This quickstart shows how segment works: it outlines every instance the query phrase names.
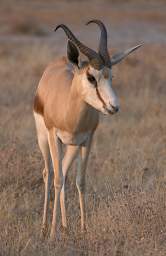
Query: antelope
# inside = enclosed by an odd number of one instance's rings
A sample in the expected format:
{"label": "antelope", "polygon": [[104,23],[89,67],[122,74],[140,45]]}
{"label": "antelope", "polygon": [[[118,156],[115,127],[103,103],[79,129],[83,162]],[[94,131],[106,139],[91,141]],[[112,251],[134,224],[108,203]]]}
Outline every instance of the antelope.
{"label": "antelope", "polygon": [[[44,161],[43,177],[45,185],[45,192],[44,207],[42,227],[42,233],[46,234],[47,230],[48,214],[48,210],[50,199],[50,191],[52,176],[53,174],[54,188],[55,193],[50,238],[52,240],[57,236],[58,213],[60,207],[61,208],[62,226],[67,229],[67,223],[65,203],[65,182],[67,173],[77,155],[78,156],[79,166],[76,176],[76,185],[78,190],[81,216],[81,230],[85,230],[85,174],[93,136],[99,122],[99,114],[100,112],[106,115],[111,115],[116,113],[119,109],[118,99],[112,87],[112,66],[118,63],[132,52],[139,48],[141,44],[114,55],[110,58],[107,46],[107,31],[105,25],[99,20],[91,20],[86,24],[95,23],[99,26],[101,32],[98,52],[89,48],[79,41],[67,26],[63,24],[58,25],[55,30],[62,28],[68,38],[67,51],[67,57],[62,57],[49,64],[44,73],[39,83],[35,97],[33,110],[36,126],[38,142]],[[85,62],[80,60],[80,52],[88,59]],[[67,146],[63,157],[63,145]]]}

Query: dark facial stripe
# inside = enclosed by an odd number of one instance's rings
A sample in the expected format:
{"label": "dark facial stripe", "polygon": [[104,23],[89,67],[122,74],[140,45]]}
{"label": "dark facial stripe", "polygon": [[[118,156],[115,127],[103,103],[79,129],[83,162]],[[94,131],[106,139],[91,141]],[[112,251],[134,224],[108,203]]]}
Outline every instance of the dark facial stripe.
{"label": "dark facial stripe", "polygon": [[91,75],[88,71],[87,73],[87,77],[89,82],[93,84],[96,90],[96,92],[97,96],[102,103],[104,108],[106,108],[106,104],[101,95],[99,91],[96,79],[92,76],[94,75]]}
{"label": "dark facial stripe", "polygon": [[102,103],[104,108],[106,108],[106,104],[101,95],[99,91],[97,86],[95,87],[96,89],[96,93],[99,99]]}

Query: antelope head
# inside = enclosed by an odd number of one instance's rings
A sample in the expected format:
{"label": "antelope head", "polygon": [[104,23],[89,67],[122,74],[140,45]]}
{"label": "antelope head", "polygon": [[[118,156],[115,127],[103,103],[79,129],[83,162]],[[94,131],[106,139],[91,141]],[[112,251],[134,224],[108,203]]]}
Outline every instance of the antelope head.
{"label": "antelope head", "polygon": [[[91,49],[86,46],[78,40],[67,26],[63,24],[56,26],[55,32],[58,28],[62,28],[65,32],[68,38],[67,54],[69,61],[77,67],[74,72],[74,78],[79,76],[79,87],[80,93],[84,101],[96,109],[100,111],[105,114],[114,114],[119,110],[119,106],[118,99],[112,87],[112,66],[120,62],[121,61],[132,52],[139,48],[142,44],[131,48],[123,52],[118,53],[110,57],[108,52],[107,43],[107,31],[105,25],[101,21],[97,20],[91,20],[86,24],[95,23],[100,27],[101,33],[99,47],[98,52]],[[78,59],[79,57],[79,51],[87,57],[88,61],[80,63]]]}

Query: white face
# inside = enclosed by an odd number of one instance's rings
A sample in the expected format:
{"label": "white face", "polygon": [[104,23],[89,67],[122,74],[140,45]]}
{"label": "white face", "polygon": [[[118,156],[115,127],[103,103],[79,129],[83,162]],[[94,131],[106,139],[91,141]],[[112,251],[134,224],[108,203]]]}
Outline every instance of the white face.
{"label": "white face", "polygon": [[85,101],[96,109],[100,111],[105,114],[112,114],[116,113],[119,109],[119,105],[117,97],[115,93],[112,88],[112,76],[111,69],[105,67],[101,70],[97,70],[90,66],[87,71],[83,74],[82,85],[82,94],[84,98]]}

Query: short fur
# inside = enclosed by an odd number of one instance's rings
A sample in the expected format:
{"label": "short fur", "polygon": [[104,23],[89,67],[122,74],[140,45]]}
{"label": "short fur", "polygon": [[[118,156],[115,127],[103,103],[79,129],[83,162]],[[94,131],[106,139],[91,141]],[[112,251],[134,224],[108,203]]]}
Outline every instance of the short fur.
{"label": "short fur", "polygon": [[[141,45],[136,46],[118,54],[113,56],[109,63],[106,59],[102,61],[98,54],[85,46],[79,42],[65,25],[60,25],[59,27],[63,28],[71,41],[68,41],[68,51],[67,49],[68,58],[63,57],[52,62],[46,69],[39,83],[34,101],[34,114],[36,125],[39,146],[42,153],[45,165],[43,172],[43,176],[45,185],[45,193],[42,234],[47,231],[48,208],[50,197],[50,191],[52,175],[52,166],[54,174],[54,189],[55,193],[53,213],[50,238],[54,239],[56,233],[59,203],[61,207],[62,223],[63,227],[67,227],[67,222],[65,204],[65,183],[67,172],[76,156],[79,154],[79,169],[77,170],[76,183],[79,194],[81,217],[81,229],[84,230],[85,226],[85,199],[84,195],[85,179],[85,174],[93,135],[97,127],[99,120],[99,111],[107,115],[116,113],[119,109],[118,100],[112,86],[112,77],[111,66],[118,63],[130,53],[138,49]],[[78,61],[79,52],[76,46],[88,57],[89,61],[80,63]],[[104,58],[107,49],[104,49],[107,45],[105,40],[105,44],[100,46]],[[104,24],[95,20],[95,23],[99,24],[101,29],[105,29]],[[66,149],[64,157],[63,156],[62,144],[66,144]]]}
{"label": "short fur", "polygon": [[[69,61],[64,57],[56,60],[49,65],[43,75],[40,81],[34,101],[34,111],[43,116],[45,123],[46,127],[50,130],[53,126],[63,131],[67,131],[71,133],[84,132],[94,131],[96,128],[98,123],[99,117],[98,111],[86,103],[80,98],[79,87],[79,75],[73,76],[74,68]],[[83,67],[79,72],[83,72],[88,67]]]}

